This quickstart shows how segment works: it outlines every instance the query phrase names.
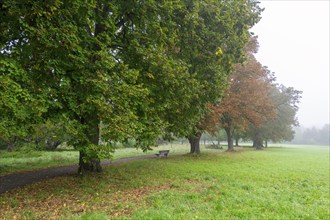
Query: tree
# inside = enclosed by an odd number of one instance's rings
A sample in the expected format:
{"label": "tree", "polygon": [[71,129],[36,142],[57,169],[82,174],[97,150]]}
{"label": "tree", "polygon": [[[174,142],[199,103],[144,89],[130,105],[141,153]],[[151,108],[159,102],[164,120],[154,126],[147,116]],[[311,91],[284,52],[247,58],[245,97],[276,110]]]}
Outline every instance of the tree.
{"label": "tree", "polygon": [[193,83],[195,94],[189,99],[185,101],[187,108],[181,111],[183,120],[178,120],[182,125],[176,125],[175,129],[176,133],[183,134],[188,138],[191,148],[189,153],[200,153],[199,143],[202,134],[205,129],[203,121],[208,113],[208,107],[209,103],[216,103],[221,98],[226,87],[227,77],[232,70],[233,64],[242,60],[243,54],[243,50],[249,38],[249,34],[248,30],[258,21],[261,10],[256,1],[221,1],[209,0],[207,1],[184,1],[186,5],[175,11],[176,23],[178,26],[178,42],[175,46],[175,50],[174,57],[183,61],[188,64],[188,71],[191,78],[195,80]]}
{"label": "tree", "polygon": [[248,134],[253,141],[253,146],[260,150],[264,146],[263,142],[267,143],[270,140],[274,142],[289,141],[293,139],[294,133],[293,126],[297,126],[299,124],[296,115],[298,108],[297,104],[299,103],[301,96],[302,92],[295,89],[291,87],[286,87],[282,85],[273,85],[271,91],[270,96],[274,105],[276,109],[276,114],[274,118],[268,121],[265,121],[260,127],[256,127],[251,125],[249,129]]}
{"label": "tree", "polygon": [[243,131],[251,124],[255,125],[256,127],[260,126],[262,122],[266,121],[272,118],[274,114],[274,109],[273,104],[268,96],[269,83],[267,80],[267,71],[259,64],[255,60],[248,62],[245,66],[238,65],[234,73],[230,76],[231,84],[227,96],[223,99],[218,107],[217,113],[219,113],[220,123],[226,131],[228,144],[228,151],[233,151],[233,141],[235,130],[238,132]]}
{"label": "tree", "polygon": [[256,37],[253,37],[247,47],[247,52],[248,60],[243,64],[237,64],[233,72],[229,77],[229,87],[219,105],[210,106],[210,109],[214,112],[210,116],[208,120],[219,120],[218,122],[224,129],[226,131],[228,144],[228,151],[234,151],[233,145],[234,131],[244,131],[251,123],[257,127],[262,123],[272,118],[275,113],[273,104],[269,96],[270,85],[272,78],[268,69],[264,67],[254,58],[253,54],[257,49]]}
{"label": "tree", "polygon": [[[86,170],[95,171],[101,171],[100,158],[109,154],[111,146],[100,146],[100,131],[104,140],[118,141],[137,136],[140,142],[153,139],[161,127],[161,121],[158,114],[149,120],[149,116],[154,114],[155,108],[152,104],[150,86],[145,86],[145,81],[152,81],[154,72],[149,72],[140,65],[134,66],[133,61],[127,57],[134,54],[137,63],[137,55],[141,56],[140,60],[147,59],[144,63],[154,59],[153,68],[161,62],[165,63],[158,68],[164,72],[172,67],[172,74],[177,63],[169,61],[158,52],[167,44],[166,35],[162,35],[162,27],[158,18],[163,9],[165,13],[169,13],[167,5],[152,1],[143,3],[134,1],[85,1],[79,0],[62,2],[58,0],[49,2],[23,1],[6,1],[1,2],[1,43],[1,58],[17,61],[20,76],[27,76],[28,80],[22,83],[18,82],[20,87],[25,86],[28,97],[33,97],[40,101],[37,106],[42,110],[37,116],[41,119],[51,119],[61,123],[65,123],[65,129],[72,137],[70,144],[80,151],[79,167],[80,173]],[[5,77],[12,79],[7,69],[1,73]],[[180,80],[181,79],[180,68],[176,68]],[[19,127],[17,119],[12,127]],[[99,129],[102,123],[102,131]]]}

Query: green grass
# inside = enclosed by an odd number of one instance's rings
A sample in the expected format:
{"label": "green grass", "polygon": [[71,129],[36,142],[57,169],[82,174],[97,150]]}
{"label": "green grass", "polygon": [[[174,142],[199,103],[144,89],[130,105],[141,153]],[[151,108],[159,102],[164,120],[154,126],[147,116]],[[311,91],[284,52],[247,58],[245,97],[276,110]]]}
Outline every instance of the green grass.
{"label": "green grass", "polygon": [[202,156],[173,155],[168,158],[141,160],[113,165],[105,168],[103,174],[94,174],[82,177],[72,176],[54,178],[41,182],[4,194],[0,198],[0,210],[4,219],[22,218],[29,219],[51,218],[64,219],[188,219],[329,219],[330,200],[329,195],[329,147],[309,147],[295,146],[293,147],[273,147],[263,151],[257,151],[249,149],[233,153],[228,153],[217,150],[203,150]]}
{"label": "green grass", "polygon": [[78,160],[78,152],[74,151],[55,151],[51,152],[43,151],[27,151],[29,152],[20,151],[14,152],[0,151],[0,175],[6,175],[6,174],[18,172],[38,169],[57,166],[62,166],[67,165],[76,164]]}

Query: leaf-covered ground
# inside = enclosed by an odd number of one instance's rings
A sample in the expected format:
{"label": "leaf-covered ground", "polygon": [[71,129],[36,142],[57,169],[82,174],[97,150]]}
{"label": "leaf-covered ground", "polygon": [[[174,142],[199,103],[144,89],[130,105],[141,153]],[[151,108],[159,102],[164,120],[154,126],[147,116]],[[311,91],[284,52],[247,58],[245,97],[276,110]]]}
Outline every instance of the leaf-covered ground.
{"label": "leaf-covered ground", "polygon": [[329,219],[329,149],[325,147],[301,148],[272,148],[262,151],[246,150],[233,153],[227,153],[215,150],[208,150],[199,157],[187,156],[173,156],[168,158],[133,161],[107,167],[103,173],[79,177],[75,175],[55,178],[44,181],[7,193],[0,195],[0,201],[1,219],[107,219],[111,218],[130,219],[256,219]]}

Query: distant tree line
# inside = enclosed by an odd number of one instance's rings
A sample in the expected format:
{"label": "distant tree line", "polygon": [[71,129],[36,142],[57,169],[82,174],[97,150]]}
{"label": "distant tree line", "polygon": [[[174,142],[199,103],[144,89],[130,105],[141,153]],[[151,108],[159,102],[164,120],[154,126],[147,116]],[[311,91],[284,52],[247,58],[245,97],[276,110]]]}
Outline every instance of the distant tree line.
{"label": "distant tree line", "polygon": [[329,136],[330,132],[329,127],[330,129],[330,124],[325,124],[322,128],[318,128],[314,127],[310,128],[298,127],[295,130],[295,136],[291,143],[298,144],[317,145],[328,145],[329,147],[330,142],[330,138]]}

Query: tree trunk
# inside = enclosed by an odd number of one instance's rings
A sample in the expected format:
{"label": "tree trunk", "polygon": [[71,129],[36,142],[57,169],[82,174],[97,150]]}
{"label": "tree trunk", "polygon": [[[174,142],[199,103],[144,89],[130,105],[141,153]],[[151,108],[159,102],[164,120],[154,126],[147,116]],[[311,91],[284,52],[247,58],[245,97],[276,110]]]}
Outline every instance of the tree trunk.
{"label": "tree trunk", "polygon": [[90,157],[90,155],[86,155],[84,151],[80,150],[82,151],[79,151],[79,164],[78,173],[81,174],[85,173],[86,171],[93,172],[101,172],[102,170],[102,168],[100,164],[100,159],[96,157]]}
{"label": "tree trunk", "polygon": [[257,150],[262,150],[264,146],[262,142],[263,142],[261,138],[259,137],[255,137],[253,141],[253,147]]}
{"label": "tree trunk", "polygon": [[[87,154],[84,149],[80,150],[79,163],[79,173],[83,173],[85,171],[97,172],[101,172],[102,168],[100,164],[100,159],[97,153],[92,151],[89,149]],[[95,146],[99,145],[100,139],[100,132],[99,128],[100,122],[99,118],[91,112],[92,113],[88,115],[84,118],[81,118],[81,123],[88,125],[85,133],[88,138],[88,143],[85,144],[90,144]],[[108,5],[101,2],[103,1],[96,1],[95,13],[96,21],[94,25],[94,34],[93,34],[96,39],[100,34],[105,33],[107,29],[106,25],[101,20],[108,16],[109,10],[110,10]],[[102,49],[98,43],[94,43],[93,48],[95,55],[91,56],[91,61],[92,65],[97,63],[101,61],[100,55],[97,55]]]}
{"label": "tree trunk", "polygon": [[17,143],[17,138],[16,137],[12,140],[8,141],[6,149],[9,153],[10,152],[14,151],[15,146]]}
{"label": "tree trunk", "polygon": [[229,126],[229,128],[225,128],[225,130],[227,137],[228,148],[227,151],[234,151],[233,140],[233,128],[232,130]]}
{"label": "tree trunk", "polygon": [[191,148],[190,153],[193,154],[200,154],[200,141],[202,133],[201,132],[197,132],[193,135],[192,135],[188,138],[190,145]]}
{"label": "tree trunk", "polygon": [[263,146],[264,148],[262,141],[263,140],[256,139],[254,140],[253,141],[253,147],[257,149],[255,150],[263,150]]}
{"label": "tree trunk", "polygon": [[256,131],[255,136],[253,142],[253,147],[257,149],[255,150],[262,150],[264,146],[263,145],[263,141],[261,137],[260,136],[259,131]]}
{"label": "tree trunk", "polygon": [[[100,159],[97,154],[96,152],[91,152],[87,155],[85,151],[85,149],[79,151],[79,163],[78,174],[82,174],[87,171],[92,172],[101,172],[102,168],[100,163]],[[94,126],[90,126],[90,128],[88,131],[88,135],[90,143],[94,145],[99,145],[99,139],[100,141],[99,132],[99,124],[95,124]]]}
{"label": "tree trunk", "polygon": [[269,147],[268,146],[268,140],[265,140],[265,148]]}
{"label": "tree trunk", "polygon": [[239,146],[238,141],[239,143],[239,138],[237,136],[235,139],[235,146],[238,147]]}

